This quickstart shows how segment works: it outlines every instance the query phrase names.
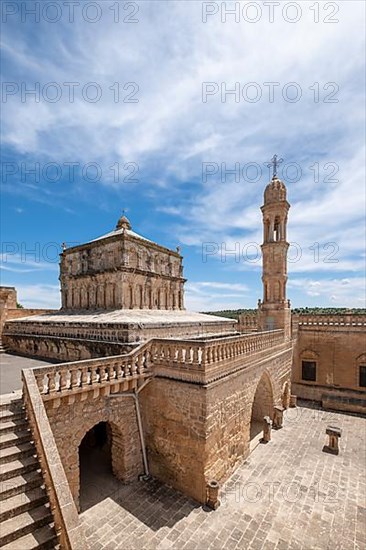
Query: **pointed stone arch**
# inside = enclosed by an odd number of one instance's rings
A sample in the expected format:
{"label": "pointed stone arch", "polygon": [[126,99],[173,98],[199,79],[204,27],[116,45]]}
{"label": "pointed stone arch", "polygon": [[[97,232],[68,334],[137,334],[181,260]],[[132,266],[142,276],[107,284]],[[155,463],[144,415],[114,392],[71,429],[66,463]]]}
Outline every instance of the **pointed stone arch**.
{"label": "pointed stone arch", "polygon": [[250,429],[250,440],[260,433],[263,427],[263,420],[264,416],[269,416],[272,420],[274,405],[274,396],[273,385],[269,373],[265,370],[259,379],[253,396]]}
{"label": "pointed stone arch", "polygon": [[[103,419],[96,423],[85,426],[83,432],[79,433],[76,442],[78,470],[78,475],[77,486],[74,495],[77,505],[80,505],[80,500],[82,496],[83,485],[92,484],[94,478],[93,474],[103,468],[103,474],[108,475],[108,471],[121,481],[131,481],[131,468],[129,452],[124,430],[118,426],[119,425],[103,416]],[[98,441],[98,429],[103,425],[105,428],[106,441]],[[87,460],[83,462],[82,452],[85,451],[85,443],[87,452]],[[104,453],[109,456],[102,457]],[[89,473],[86,468],[90,469]]]}

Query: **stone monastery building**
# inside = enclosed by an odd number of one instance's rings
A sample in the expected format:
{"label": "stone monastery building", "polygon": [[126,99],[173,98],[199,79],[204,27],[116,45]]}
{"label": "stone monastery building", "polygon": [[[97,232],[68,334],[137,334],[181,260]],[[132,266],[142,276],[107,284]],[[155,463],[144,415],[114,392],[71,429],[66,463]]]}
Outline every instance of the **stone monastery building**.
{"label": "stone monastery building", "polygon": [[86,437],[91,443],[103,425],[111,454],[114,475],[124,482],[151,475],[198,501],[215,506],[215,491],[248,456],[262,435],[267,438],[272,425],[281,425],[283,409],[296,405],[296,396],[319,401],[323,407],[365,413],[366,359],[364,345],[365,317],[354,315],[335,316],[293,315],[286,294],[287,272],[287,227],[289,206],[285,184],[274,176],[264,191],[263,218],[263,296],[256,315],[235,320],[185,311],[184,305],[184,278],[181,251],[167,249],[134,232],[128,219],[123,215],[112,232],[85,244],[62,250],[60,266],[62,308],[56,312],[23,311],[24,318],[14,313],[14,289],[2,289],[2,341],[7,349],[16,353],[63,362],[23,371],[23,402],[40,463],[58,539],[63,548],[87,548],[78,515],[80,491],[80,450]]}

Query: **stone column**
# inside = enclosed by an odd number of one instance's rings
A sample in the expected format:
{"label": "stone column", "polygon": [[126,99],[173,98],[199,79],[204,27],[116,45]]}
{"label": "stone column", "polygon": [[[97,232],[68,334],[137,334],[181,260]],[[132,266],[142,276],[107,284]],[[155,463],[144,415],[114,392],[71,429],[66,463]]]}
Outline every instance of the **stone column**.
{"label": "stone column", "polygon": [[275,406],[274,408],[273,425],[274,429],[281,429],[283,426],[283,416],[284,408],[281,406]]}
{"label": "stone column", "polygon": [[326,431],[327,436],[328,434],[329,440],[328,445],[324,445],[323,449],[323,452],[326,452],[331,454],[338,455],[339,453],[339,439],[341,436],[342,431],[340,428],[332,426],[327,426]]}
{"label": "stone column", "polygon": [[272,422],[269,416],[265,416],[263,419],[263,437],[261,441],[263,443],[267,443],[271,440],[271,436]]}
{"label": "stone column", "polygon": [[296,408],[297,406],[297,396],[295,395],[291,395],[290,398],[290,402],[289,404],[290,408]]}
{"label": "stone column", "polygon": [[206,503],[208,507],[214,510],[215,510],[220,506],[220,502],[218,497],[219,491],[219,483],[215,480],[210,480],[207,484],[207,499]]}

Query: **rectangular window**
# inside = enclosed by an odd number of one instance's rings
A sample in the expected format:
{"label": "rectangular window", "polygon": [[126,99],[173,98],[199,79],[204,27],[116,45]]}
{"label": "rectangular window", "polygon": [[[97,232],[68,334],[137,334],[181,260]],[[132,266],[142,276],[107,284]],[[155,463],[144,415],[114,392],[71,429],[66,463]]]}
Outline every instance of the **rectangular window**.
{"label": "rectangular window", "polygon": [[360,366],[359,369],[359,386],[362,387],[366,387],[366,366]]}
{"label": "rectangular window", "polygon": [[302,379],[308,381],[316,381],[316,362],[314,361],[302,361]]}

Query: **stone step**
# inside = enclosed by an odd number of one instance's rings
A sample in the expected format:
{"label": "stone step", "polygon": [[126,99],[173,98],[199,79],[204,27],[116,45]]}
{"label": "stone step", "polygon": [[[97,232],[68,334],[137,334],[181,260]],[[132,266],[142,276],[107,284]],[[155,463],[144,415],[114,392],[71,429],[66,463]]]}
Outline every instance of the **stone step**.
{"label": "stone step", "polygon": [[26,418],[24,418],[26,417],[15,420],[12,419],[10,420],[0,422],[0,435],[7,433],[15,432],[24,431],[28,428],[28,422]]}
{"label": "stone step", "polygon": [[9,394],[0,396],[0,409],[1,411],[8,410],[12,410],[17,409],[21,410],[23,406],[23,401],[20,392],[16,392],[13,394]]}
{"label": "stone step", "polygon": [[0,502],[15,495],[26,492],[26,491],[36,487],[42,486],[44,482],[41,474],[41,470],[37,469],[25,474],[17,476],[7,480],[0,484]]}
{"label": "stone step", "polygon": [[30,442],[22,444],[14,445],[6,448],[0,449],[0,464],[8,463],[14,460],[18,460],[25,457],[35,455],[36,451],[34,444]]}
{"label": "stone step", "polygon": [[0,449],[6,448],[15,445],[25,443],[31,441],[32,437],[30,430],[24,430],[26,431],[11,433],[6,433],[0,436]]}
{"label": "stone step", "polygon": [[[21,514],[6,520],[2,523],[0,535],[0,547],[18,539],[23,536],[33,532],[37,529],[53,522],[53,518],[51,513],[49,504],[46,504],[25,512]],[[19,544],[18,549],[23,550]]]}
{"label": "stone step", "polygon": [[14,411],[6,409],[0,410],[0,427],[2,423],[10,421],[14,421],[26,418],[25,411],[20,408],[16,408]]}
{"label": "stone step", "polygon": [[22,458],[19,460],[15,460],[1,465],[0,470],[0,482],[2,482],[12,478],[29,472],[35,470],[39,469],[39,464],[38,460],[36,456],[31,456],[29,457]]}
{"label": "stone step", "polygon": [[0,502],[0,522],[2,522],[12,517],[13,517],[33,508],[40,506],[48,502],[48,497],[44,486],[40,486],[33,489],[27,490],[23,493],[18,494]]}
{"label": "stone step", "polygon": [[5,550],[56,550],[60,548],[53,523],[38,529],[33,532],[21,537],[14,541],[9,543],[2,547]]}

